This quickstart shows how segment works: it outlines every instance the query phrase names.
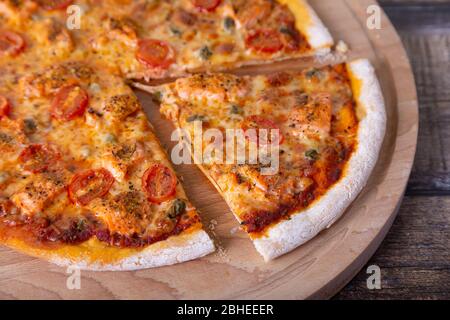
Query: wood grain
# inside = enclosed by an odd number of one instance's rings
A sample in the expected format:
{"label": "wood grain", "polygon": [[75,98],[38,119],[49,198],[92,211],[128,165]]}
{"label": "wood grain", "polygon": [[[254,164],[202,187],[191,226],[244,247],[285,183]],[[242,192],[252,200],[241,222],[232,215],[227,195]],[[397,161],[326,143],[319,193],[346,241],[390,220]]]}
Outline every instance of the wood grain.
{"label": "wood grain", "polygon": [[[450,210],[450,61],[450,1],[446,1],[446,6],[434,6],[435,1],[428,1],[424,6],[411,6],[411,1],[383,1],[385,10],[398,30],[410,58],[415,75],[420,105],[420,127],[416,160],[407,191],[407,195],[399,212],[399,216],[382,246],[368,264],[348,286],[335,299],[380,299],[384,298],[421,299],[448,299],[450,295],[450,228],[449,224]],[[381,266],[383,282],[382,290],[373,291],[367,290],[366,281],[368,276],[365,272],[368,266],[374,264]],[[394,3],[408,4],[391,6]]]}
{"label": "wood grain", "polygon": [[[217,241],[219,251],[203,259],[173,266],[134,272],[106,273],[82,272],[81,290],[68,290],[66,286],[67,275],[65,270],[5,248],[0,248],[0,296],[5,298],[118,299],[228,299],[243,298],[278,299],[329,298],[345,285],[371,257],[387,233],[394,219],[411,170],[417,141],[418,119],[417,100],[413,78],[408,59],[398,36],[384,15],[382,23],[386,27],[380,30],[367,30],[366,25],[366,10],[368,5],[375,4],[373,0],[319,0],[311,2],[337,40],[342,38],[352,49],[349,59],[364,57],[371,59],[376,68],[386,100],[388,117],[388,130],[379,162],[365,189],[342,218],[331,228],[296,250],[270,263],[264,263],[245,234],[237,229],[238,225],[223,200],[196,167],[189,165],[179,166],[175,169],[182,178],[188,194],[201,213],[205,223]],[[161,119],[158,110],[151,103],[148,95],[138,93],[148,115],[164,145],[171,150],[170,134],[173,128],[168,121]],[[292,61],[285,68],[296,67]]]}
{"label": "wood grain", "polygon": [[[450,254],[448,249],[450,245],[450,234],[449,230],[450,218],[450,197],[418,197],[406,196],[398,217],[381,247],[367,265],[350,284],[334,298],[339,299],[450,299]],[[369,290],[366,283],[368,276],[366,270],[369,265],[378,265],[381,269],[382,290]]]}

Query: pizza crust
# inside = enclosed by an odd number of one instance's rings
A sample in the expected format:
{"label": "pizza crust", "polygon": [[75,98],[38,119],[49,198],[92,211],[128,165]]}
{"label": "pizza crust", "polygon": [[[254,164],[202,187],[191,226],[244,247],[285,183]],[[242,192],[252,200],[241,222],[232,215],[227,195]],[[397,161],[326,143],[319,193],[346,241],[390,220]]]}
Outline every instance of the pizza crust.
{"label": "pizza crust", "polygon": [[316,13],[306,0],[277,0],[281,3],[286,4],[295,15],[297,28],[306,36],[308,41],[313,49],[321,53],[329,52],[334,43],[334,41],[330,33]]}
{"label": "pizza crust", "polygon": [[[20,251],[36,257],[45,259],[57,265],[64,267],[76,267],[82,270],[95,271],[130,271],[157,267],[175,264],[199,258],[215,251],[215,247],[213,242],[209,236],[204,230],[199,229],[194,231],[184,233],[153,244],[141,250],[134,250],[133,253],[123,256],[124,249],[118,248],[108,248],[101,252],[102,248],[98,246],[99,240],[91,240],[92,247],[81,245],[77,247],[73,247],[67,250],[36,249],[16,240],[8,242],[6,245]],[[119,258],[114,256],[117,254]],[[95,255],[91,253],[94,251]]]}
{"label": "pizza crust", "polygon": [[307,242],[323,230],[330,227],[343,214],[346,209],[355,199],[365,186],[377,161],[386,130],[386,114],[384,101],[381,89],[374,70],[372,66],[368,60],[358,60],[347,64],[351,77],[352,85],[357,103],[358,111],[364,114],[364,118],[360,120],[358,132],[358,146],[349,160],[344,177],[337,183],[323,196],[309,208],[303,211],[293,214],[290,220],[285,220],[270,228],[264,237],[252,239],[258,252],[268,261],[286,253]]}

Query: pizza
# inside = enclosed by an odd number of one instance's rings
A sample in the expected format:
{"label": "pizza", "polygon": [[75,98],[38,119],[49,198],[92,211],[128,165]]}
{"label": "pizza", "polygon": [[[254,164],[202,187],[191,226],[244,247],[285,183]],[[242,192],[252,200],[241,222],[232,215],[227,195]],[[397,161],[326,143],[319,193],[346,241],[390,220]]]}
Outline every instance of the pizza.
{"label": "pizza", "polygon": [[[319,68],[311,68],[295,73],[276,73],[251,77],[226,74],[201,74],[179,79],[172,83],[158,87],[142,88],[154,93],[161,102],[160,112],[182,129],[194,156],[203,156],[202,160],[196,159],[202,170],[220,192],[244,230],[249,234],[259,252],[268,261],[290,251],[313,237],[336,221],[363,188],[376,162],[385,132],[386,118],[382,95],[372,67],[366,59],[352,62]],[[249,157],[245,158],[251,151],[269,147],[276,153],[276,167],[271,173],[271,161],[264,161],[264,157],[270,157],[270,153],[262,153],[256,162]],[[228,145],[220,142],[221,137],[228,140],[231,131],[235,146],[243,151],[244,158],[235,157],[230,161]],[[205,133],[211,128],[217,131],[197,137],[194,130],[199,129]]]}
{"label": "pizza", "polygon": [[[239,128],[244,136],[243,149],[276,149],[279,172],[262,175],[269,165],[265,162],[219,164],[213,156],[199,165],[222,195],[265,259],[269,260],[289,251],[308,240],[336,220],[364,186],[375,163],[384,134],[385,118],[382,95],[372,67],[365,60],[304,70],[300,72],[238,77],[226,73],[242,66],[268,64],[281,60],[317,57],[331,52],[334,39],[305,0],[134,0],[0,0],[0,243],[62,266],[73,265],[90,270],[134,270],[177,263],[202,257],[216,250],[213,241],[203,227],[200,215],[186,195],[173,167],[131,86],[151,92],[161,101],[161,112],[174,122],[175,126],[189,133],[198,125],[221,132]],[[149,80],[167,81],[163,86],[149,86]],[[262,142],[263,128],[275,133]],[[206,141],[200,141],[201,152],[206,148]],[[188,144],[197,145],[188,138]]]}

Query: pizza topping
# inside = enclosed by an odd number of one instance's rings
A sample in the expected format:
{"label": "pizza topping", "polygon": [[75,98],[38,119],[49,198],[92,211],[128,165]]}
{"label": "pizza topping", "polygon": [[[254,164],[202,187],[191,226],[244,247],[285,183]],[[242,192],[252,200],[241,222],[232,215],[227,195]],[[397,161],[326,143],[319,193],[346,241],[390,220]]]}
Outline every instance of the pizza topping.
{"label": "pizza topping", "polygon": [[236,24],[234,19],[232,17],[226,16],[223,23],[224,29],[228,32],[233,32],[235,28]]}
{"label": "pizza topping", "polygon": [[235,48],[235,46],[233,43],[227,42],[223,42],[225,43],[220,43],[215,45],[214,48],[214,52],[219,53],[217,54],[227,55],[231,54]]}
{"label": "pizza topping", "polygon": [[319,154],[315,149],[311,149],[307,151],[306,150],[305,155],[309,160],[314,161],[318,159],[319,155]]}
{"label": "pizza topping", "polygon": [[66,9],[69,5],[73,3],[73,0],[37,0],[38,3],[43,9],[51,11],[56,10],[62,10]]}
{"label": "pizza topping", "polygon": [[203,60],[209,60],[213,54],[209,47],[207,46],[203,46],[199,51],[199,57]]}
{"label": "pizza topping", "polygon": [[283,43],[280,36],[280,33],[275,30],[269,29],[261,29],[254,32],[249,35],[246,39],[246,45],[253,50],[257,52],[272,54],[277,52],[283,49]]}
{"label": "pizza topping", "polygon": [[284,72],[280,72],[278,73],[274,73],[267,76],[267,80],[269,85],[275,87],[279,87],[284,86],[290,83],[292,79],[292,76],[288,73]]}
{"label": "pizza topping", "polygon": [[261,145],[268,145],[266,144],[278,145],[283,144],[284,138],[278,126],[271,120],[257,115],[253,115],[245,119],[242,125],[242,129],[245,131],[245,135],[247,139]]}
{"label": "pizza topping", "polygon": [[185,213],[186,209],[186,204],[183,200],[179,199],[176,199],[173,203],[168,212],[168,217],[172,219],[174,219],[181,215]]}
{"label": "pizza topping", "polygon": [[167,69],[175,62],[175,56],[174,49],[166,42],[160,40],[150,39],[146,39],[138,41],[138,49],[136,55],[137,58],[141,63],[150,68],[154,68]]}
{"label": "pizza topping", "polygon": [[134,94],[123,94],[121,95],[115,95],[111,97],[105,102],[103,110],[106,113],[112,117],[110,118],[121,120],[125,118],[139,110],[140,110],[140,104],[137,98]]}
{"label": "pizza topping", "polygon": [[52,117],[59,120],[68,121],[72,120],[83,115],[88,105],[88,96],[87,92],[77,85],[70,85],[61,88],[56,94],[52,102],[51,111]]}
{"label": "pizza topping", "polygon": [[74,245],[82,243],[90,239],[94,235],[94,231],[93,226],[87,219],[80,218],[79,220],[73,219],[68,219],[63,217],[55,221],[49,222],[45,224],[41,228],[37,230],[38,234],[38,238],[42,241],[57,242]]}
{"label": "pizza topping", "polygon": [[193,1],[193,5],[201,11],[204,12],[211,12],[213,11],[221,4],[222,0],[191,0]]}
{"label": "pizza topping", "polygon": [[242,25],[249,29],[253,29],[257,26],[263,24],[267,24],[268,19],[273,9],[271,1],[267,1],[238,1],[235,5],[235,9],[237,13],[238,18]]}
{"label": "pizza topping", "polygon": [[16,206],[20,208],[22,212],[28,215],[33,215],[40,213],[52,203],[52,201],[66,189],[66,184],[69,179],[69,173],[63,169],[55,169],[36,174],[31,177],[31,182],[27,183],[24,188],[10,198],[15,204]]}
{"label": "pizza topping", "polygon": [[8,30],[0,30],[0,54],[5,55],[10,55],[14,56],[18,54],[24,50],[25,48],[25,42],[23,38],[23,37],[16,33]]}
{"label": "pizza topping", "polygon": [[60,155],[54,148],[47,145],[35,144],[29,146],[20,153],[19,159],[23,166],[23,169],[32,173],[39,173],[45,171],[55,164],[60,158]]}
{"label": "pizza topping", "polygon": [[31,118],[28,118],[23,120],[24,126],[24,131],[26,135],[30,135],[35,133],[37,130],[37,124],[35,120]]}
{"label": "pizza topping", "polygon": [[292,129],[293,135],[301,137],[310,137],[310,138],[327,136],[330,133],[332,117],[332,104],[330,95],[328,94],[317,93],[308,97],[308,100],[306,104],[294,108],[289,115],[289,125]]}
{"label": "pizza topping", "polygon": [[183,9],[178,9],[174,14],[175,21],[187,26],[192,26],[197,22],[197,18],[195,14],[189,12]]}
{"label": "pizza topping", "polygon": [[11,109],[10,103],[9,102],[7,98],[1,95],[0,96],[0,118],[9,116]]}
{"label": "pizza topping", "polygon": [[114,178],[109,171],[103,168],[99,168],[101,169],[90,170],[77,174],[72,180],[70,184],[68,189],[68,193],[69,197],[73,203],[76,203],[82,206],[85,206],[90,203],[94,199],[103,197],[108,193],[114,182]]}
{"label": "pizza topping", "polygon": [[142,188],[146,193],[149,201],[155,203],[161,203],[171,199],[175,195],[176,189],[177,180],[176,176],[171,169],[161,164],[155,164],[146,171],[142,179]]}

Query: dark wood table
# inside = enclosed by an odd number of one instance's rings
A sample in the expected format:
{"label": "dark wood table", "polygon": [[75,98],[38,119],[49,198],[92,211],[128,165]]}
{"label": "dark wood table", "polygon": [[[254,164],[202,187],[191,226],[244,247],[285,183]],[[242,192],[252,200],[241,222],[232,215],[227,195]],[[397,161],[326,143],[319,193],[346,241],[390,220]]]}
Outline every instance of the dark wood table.
{"label": "dark wood table", "polygon": [[[369,262],[361,271],[341,292],[336,295],[334,299],[450,299],[450,104],[450,0],[432,1],[383,0],[379,2],[400,34],[411,61],[415,75],[420,106],[420,126],[418,148],[414,167],[402,206],[392,228],[379,249]],[[371,290],[367,289],[367,268],[373,264],[381,268],[381,290]]]}

